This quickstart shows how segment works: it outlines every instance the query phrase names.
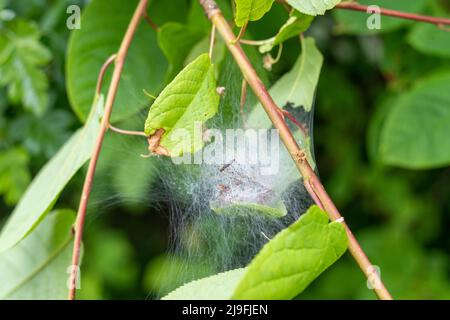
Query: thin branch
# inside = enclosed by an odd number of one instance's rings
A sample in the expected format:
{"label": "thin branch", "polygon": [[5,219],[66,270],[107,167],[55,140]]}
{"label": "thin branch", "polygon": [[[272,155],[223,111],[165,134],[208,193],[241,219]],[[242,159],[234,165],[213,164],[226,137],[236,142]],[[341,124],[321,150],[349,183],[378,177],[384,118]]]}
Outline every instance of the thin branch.
{"label": "thin branch", "polygon": [[231,44],[234,44],[240,41],[241,37],[244,35],[248,25],[248,20],[241,28],[238,34],[238,36],[230,41]]}
{"label": "thin branch", "polygon": [[215,41],[215,27],[216,26],[212,25],[210,38],[209,51],[209,58],[212,60],[213,53]]}
{"label": "thin branch", "polygon": [[103,117],[100,126],[100,130],[96,140],[84,183],[76,220],[74,227],[74,243],[72,259],[72,265],[69,283],[70,284],[68,297],[71,301],[75,299],[77,283],[77,278],[79,270],[80,254],[82,238],[87,206],[94,176],[98,159],[105,134],[109,127],[109,122],[118,88],[120,79],[124,64],[125,59],[133,37],[141,19],[146,11],[148,0],[140,0],[128,27],[121,44],[115,60],[115,65],[105,104]]}
{"label": "thin branch", "polygon": [[291,155],[296,165],[302,176],[306,187],[312,191],[312,197],[317,199],[319,205],[321,204],[333,221],[340,221],[345,227],[348,238],[348,244],[350,252],[368,279],[375,280],[378,285],[374,289],[379,298],[389,300],[393,298],[385,287],[377,273],[373,271],[373,267],[348,226],[343,220],[339,212],[327,193],[314,171],[309,164],[306,158],[306,152],[300,148],[280,113],[278,112],[278,108],[251,64],[248,58],[242,49],[239,43],[231,44],[235,37],[231,29],[214,0],[199,0],[209,18],[223,38],[246,80],[261,103],[274,126],[279,132],[281,138],[285,146]]}
{"label": "thin branch", "polygon": [[101,93],[101,89],[103,84],[103,80],[106,72],[108,68],[115,60],[117,56],[117,54],[113,54],[108,58],[102,66],[98,76],[95,93],[98,97]]}
{"label": "thin branch", "polygon": [[148,138],[148,136],[144,133],[146,132],[138,131],[126,130],[115,127],[110,124],[109,125],[109,129],[115,132],[120,134],[127,135],[142,136]]}
{"label": "thin branch", "polygon": [[143,14],[143,16],[146,21],[150,26],[153,30],[158,31],[159,28],[157,24],[151,19],[146,11]]}
{"label": "thin branch", "polygon": [[266,44],[269,43],[274,40],[273,36],[272,38],[261,40],[255,40],[245,39],[241,39],[238,41],[242,44],[254,46],[261,46]]}
{"label": "thin branch", "polygon": [[[450,19],[416,14],[408,13],[400,11],[383,8],[380,8],[379,13],[386,16],[389,16],[403,19],[416,21],[433,24],[439,27],[444,27],[442,26],[450,25]],[[340,3],[335,7],[339,9],[359,11],[368,13],[372,13],[370,6],[362,5],[358,3],[354,3],[350,2],[351,3]]]}

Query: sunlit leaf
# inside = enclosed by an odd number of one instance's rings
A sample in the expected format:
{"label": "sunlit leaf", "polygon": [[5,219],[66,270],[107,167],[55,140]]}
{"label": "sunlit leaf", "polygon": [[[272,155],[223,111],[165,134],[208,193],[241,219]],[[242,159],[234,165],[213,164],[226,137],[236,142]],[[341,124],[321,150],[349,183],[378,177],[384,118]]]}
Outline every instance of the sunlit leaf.
{"label": "sunlit leaf", "polygon": [[236,286],[246,270],[245,268],[241,268],[221,273],[215,275],[190,282],[178,288],[162,298],[162,300],[226,300],[230,298]]}
{"label": "sunlit leaf", "polygon": [[150,109],[145,125],[145,133],[152,136],[158,128],[166,130],[159,144],[169,152],[171,156],[179,156],[186,152],[193,153],[201,149],[203,145],[202,132],[202,124],[217,113],[219,101],[219,96],[216,91],[216,83],[214,75],[214,67],[211,63],[207,54],[203,54],[194,61],[185,67],[175,78],[162,92],[155,101]]}
{"label": "sunlit leaf", "polygon": [[316,278],[339,258],[347,248],[347,238],[344,226],[340,223],[336,222],[329,223],[328,215],[317,207],[313,206],[295,223],[281,232],[265,245],[246,269],[245,273],[235,290],[232,299],[292,299],[301,292]]}
{"label": "sunlit leaf", "polygon": [[191,282],[175,290],[163,298],[168,300],[175,299],[204,299],[208,300],[215,299],[292,299],[300,293],[316,278],[342,256],[347,248],[347,236],[344,226],[338,222],[329,223],[328,215],[316,206],[313,206],[296,222],[278,234],[264,246],[247,267],[226,272]]}
{"label": "sunlit leaf", "polygon": [[[357,34],[370,34],[388,32],[395,30],[405,25],[413,23],[411,21],[380,15],[373,10],[368,13],[352,11],[353,10],[333,10],[333,13],[338,23],[337,29],[342,33]],[[375,1],[371,0],[359,0],[358,3],[369,6],[378,6],[378,8],[384,8],[411,13],[420,13],[426,4],[427,0],[416,0],[412,1],[404,0],[379,0]],[[370,9],[374,9],[377,7],[373,7]],[[376,24],[379,20],[379,25]]]}
{"label": "sunlit leaf", "polygon": [[323,56],[317,48],[313,38],[305,38],[302,42],[302,52],[292,69],[277,81],[270,89],[270,93],[279,107],[284,107],[287,103],[294,107],[302,106],[306,111],[310,111],[313,105],[314,97],[319,78],[323,60]]}
{"label": "sunlit leaf", "polygon": [[275,46],[291,38],[299,35],[307,30],[312,22],[314,17],[312,16],[300,13],[299,11],[293,10],[285,24],[281,27],[276,36],[270,39],[267,43],[260,47],[260,52],[264,53],[269,51]]}

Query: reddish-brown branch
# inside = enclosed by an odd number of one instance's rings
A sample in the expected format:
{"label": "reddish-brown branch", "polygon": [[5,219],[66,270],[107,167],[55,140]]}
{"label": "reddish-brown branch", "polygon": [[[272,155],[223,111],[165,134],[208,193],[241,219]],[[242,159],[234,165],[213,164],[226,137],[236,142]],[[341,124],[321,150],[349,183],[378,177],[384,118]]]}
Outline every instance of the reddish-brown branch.
{"label": "reddish-brown branch", "polygon": [[96,86],[96,91],[95,89],[96,96],[99,96],[101,93],[101,89],[102,87],[105,74],[108,68],[115,60],[117,56],[115,53],[108,58],[102,66],[98,76],[98,78]]}
{"label": "reddish-brown branch", "polygon": [[[433,24],[437,26],[441,26],[450,25],[450,19],[445,18],[414,14],[400,11],[383,8],[380,8],[379,13],[386,16],[389,16],[403,19],[416,21]],[[341,9],[359,11],[369,13],[371,12],[369,6],[365,5],[362,5],[358,3],[341,3],[336,6],[336,8]]]}
{"label": "reddish-brown branch", "polygon": [[307,191],[310,195],[313,200],[321,209],[325,211],[325,209],[319,198],[313,189],[309,181],[305,181],[304,184],[305,187]]}
{"label": "reddish-brown branch", "polygon": [[120,134],[127,135],[142,136],[148,138],[148,136],[142,131],[138,131],[126,130],[115,127],[110,124],[109,125],[109,129],[115,132]]}
{"label": "reddish-brown branch", "polygon": [[153,30],[158,31],[159,27],[158,26],[149,16],[147,12],[145,12],[144,11],[143,16],[146,21],[150,26]]}
{"label": "reddish-brown branch", "polygon": [[350,252],[368,279],[376,280],[377,285],[374,289],[379,298],[388,300],[393,299],[386,288],[367,257],[348,226],[345,222],[315,173],[307,161],[305,151],[300,148],[279,111],[278,107],[273,100],[238,42],[233,42],[236,38],[230,27],[214,0],[199,0],[205,11],[208,17],[218,30],[239,67],[245,79],[261,103],[275,128],[278,129],[281,138],[286,148],[289,152],[302,176],[305,186],[319,205],[322,205],[325,210],[329,215],[331,220],[341,222],[345,227],[348,238],[348,246]]}
{"label": "reddish-brown branch", "polygon": [[[71,271],[69,283],[69,293],[68,298],[71,300],[75,299],[80,258],[80,253],[87,206],[98,159],[105,134],[109,127],[109,122],[118,88],[121,75],[125,59],[133,37],[141,19],[146,11],[148,0],[140,0],[138,5],[130,22],[121,44],[115,60],[115,65],[105,104],[103,117],[100,126],[100,130],[96,140],[89,164],[86,176],[84,183],[76,220],[74,228],[74,245],[73,250]],[[100,76],[104,75],[106,67],[100,72]],[[104,65],[111,64],[110,57]],[[98,83],[102,83],[101,78]]]}
{"label": "reddish-brown branch", "polygon": [[308,136],[308,131],[306,127],[301,123],[290,113],[286,110],[282,109],[278,109],[281,114],[283,118],[286,117],[295,125],[298,127],[305,139],[305,141]]}

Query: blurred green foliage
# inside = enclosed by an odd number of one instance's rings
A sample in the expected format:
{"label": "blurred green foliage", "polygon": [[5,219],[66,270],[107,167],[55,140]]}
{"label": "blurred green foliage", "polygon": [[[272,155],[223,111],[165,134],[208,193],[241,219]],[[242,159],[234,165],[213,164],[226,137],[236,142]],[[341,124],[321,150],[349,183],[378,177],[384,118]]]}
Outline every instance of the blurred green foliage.
{"label": "blurred green foliage", "polygon": [[[434,149],[448,154],[450,122],[429,122],[424,108],[409,110],[408,99],[417,102],[415,92],[417,85],[439,74],[450,74],[450,33],[419,23],[385,21],[388,28],[362,36],[360,21],[365,14],[337,11],[315,19],[307,35],[314,37],[325,59],[315,102],[314,138],[316,162],[324,184],[374,264],[378,265],[385,283],[396,298],[450,298],[449,272],[450,268],[450,170],[448,161],[416,166],[404,165],[415,162],[415,154],[409,153],[399,161],[384,160],[416,140],[441,142]],[[70,33],[66,26],[66,8],[70,3],[85,7],[87,0],[53,0],[11,1],[5,0],[0,2],[0,228],[4,223],[33,176],[81,124],[69,103],[65,79],[66,49]],[[145,144],[108,134],[101,157],[85,232],[81,298],[93,299],[158,297],[180,283],[171,283],[176,273],[178,282],[183,281],[182,271],[189,277],[191,270],[173,260],[169,267],[165,253],[169,240],[167,204],[156,202],[160,177],[151,163],[145,166],[130,156],[145,152]],[[327,271],[298,298],[375,298],[350,255],[346,255]],[[181,0],[173,1],[153,0],[148,12],[153,21],[160,26],[169,21],[189,25],[197,32],[209,33],[208,24],[195,1]],[[280,5],[274,4],[272,10],[259,21],[250,23],[246,36],[255,39],[264,39],[274,36],[289,17]],[[291,39],[285,43],[280,62],[274,65],[271,74],[262,76],[270,84],[293,67],[300,51],[298,39]],[[411,130],[402,141],[391,144],[385,131],[395,119],[391,114],[406,106],[409,118],[414,118],[414,127],[401,123]],[[449,114],[448,81],[441,80],[432,94],[421,96],[424,105],[437,96],[444,102],[437,108],[438,120]],[[423,0],[414,5],[410,10],[429,14],[450,16],[450,1]],[[62,193],[59,203],[63,207],[76,208],[83,179],[81,171]],[[153,89],[163,88],[164,69],[170,62],[176,70],[180,65],[179,57],[167,62],[155,46],[154,52],[160,62],[158,75],[142,74],[141,82],[151,76]],[[118,117],[121,126],[141,130],[146,110],[126,119]],[[217,1],[231,21],[229,1]],[[394,2],[406,4],[409,0],[375,1],[388,7]],[[193,269],[208,273],[207,266],[191,265]],[[95,79],[98,71],[91,67],[89,77]],[[261,55],[254,56],[261,61],[256,67],[261,73],[262,67]],[[231,73],[220,76],[228,79],[236,76]],[[146,101],[145,96],[140,96],[139,102]],[[152,38],[156,46],[156,37],[153,33]]]}

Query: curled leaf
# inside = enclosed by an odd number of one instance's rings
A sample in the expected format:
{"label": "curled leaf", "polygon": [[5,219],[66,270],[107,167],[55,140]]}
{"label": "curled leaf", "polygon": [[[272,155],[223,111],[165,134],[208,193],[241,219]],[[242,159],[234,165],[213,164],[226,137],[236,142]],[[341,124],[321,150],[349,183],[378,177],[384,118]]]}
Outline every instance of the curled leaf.
{"label": "curled leaf", "polygon": [[304,14],[294,9],[290,14],[289,18],[285,23],[279,30],[276,36],[269,39],[264,44],[259,47],[259,52],[264,53],[270,51],[274,46],[278,45],[291,38],[299,35],[307,30],[313,21],[314,17],[310,15]]}

